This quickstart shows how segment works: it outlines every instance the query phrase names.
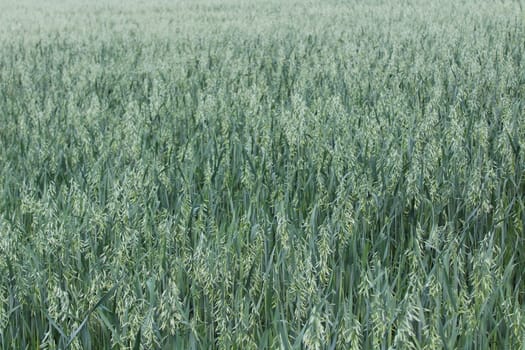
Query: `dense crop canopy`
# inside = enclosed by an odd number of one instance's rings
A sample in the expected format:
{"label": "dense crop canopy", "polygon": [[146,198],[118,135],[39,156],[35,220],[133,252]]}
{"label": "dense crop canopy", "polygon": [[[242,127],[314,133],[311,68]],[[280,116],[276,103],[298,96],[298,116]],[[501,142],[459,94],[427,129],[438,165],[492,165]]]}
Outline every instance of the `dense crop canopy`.
{"label": "dense crop canopy", "polygon": [[400,349],[517,349],[525,347],[525,14],[519,1],[277,1],[52,1],[0,2],[0,348],[5,349],[215,348]]}

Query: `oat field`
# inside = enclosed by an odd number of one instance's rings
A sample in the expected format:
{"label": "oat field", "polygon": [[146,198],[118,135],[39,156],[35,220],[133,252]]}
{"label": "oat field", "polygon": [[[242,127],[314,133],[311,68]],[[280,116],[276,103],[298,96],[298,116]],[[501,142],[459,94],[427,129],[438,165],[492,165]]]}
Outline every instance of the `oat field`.
{"label": "oat field", "polygon": [[239,0],[153,1],[0,0],[0,349],[525,349],[525,2],[472,0],[326,0]]}

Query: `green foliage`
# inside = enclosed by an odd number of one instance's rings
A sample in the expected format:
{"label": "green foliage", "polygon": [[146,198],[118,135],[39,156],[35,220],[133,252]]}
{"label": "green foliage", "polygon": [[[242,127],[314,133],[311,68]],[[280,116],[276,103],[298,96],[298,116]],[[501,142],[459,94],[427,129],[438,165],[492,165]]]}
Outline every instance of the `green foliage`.
{"label": "green foliage", "polygon": [[68,1],[0,3],[0,349],[153,349],[255,349],[259,348],[310,349],[519,349],[525,347],[525,154],[525,16],[520,1],[327,1],[320,4],[304,1],[216,1],[86,2]]}

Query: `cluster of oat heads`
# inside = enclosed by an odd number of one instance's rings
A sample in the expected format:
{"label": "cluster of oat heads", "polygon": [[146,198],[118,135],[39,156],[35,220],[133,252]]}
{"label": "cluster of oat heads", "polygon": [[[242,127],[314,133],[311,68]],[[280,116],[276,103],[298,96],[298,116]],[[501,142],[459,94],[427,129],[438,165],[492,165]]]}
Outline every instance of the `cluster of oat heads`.
{"label": "cluster of oat heads", "polygon": [[73,1],[40,3],[28,1],[0,5],[0,349],[95,349],[112,348],[235,349],[279,348],[292,349],[437,349],[517,349],[524,346],[525,180],[525,19],[521,2],[383,1],[270,2],[224,1],[81,2]]}

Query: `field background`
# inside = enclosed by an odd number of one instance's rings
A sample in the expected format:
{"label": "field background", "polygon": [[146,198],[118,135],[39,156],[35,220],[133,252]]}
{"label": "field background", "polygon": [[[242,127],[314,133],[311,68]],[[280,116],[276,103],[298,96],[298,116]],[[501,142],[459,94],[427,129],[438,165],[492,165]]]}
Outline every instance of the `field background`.
{"label": "field background", "polygon": [[525,345],[525,14],[522,1],[380,1],[125,1],[0,1],[0,349],[153,349],[270,349],[523,349]]}

